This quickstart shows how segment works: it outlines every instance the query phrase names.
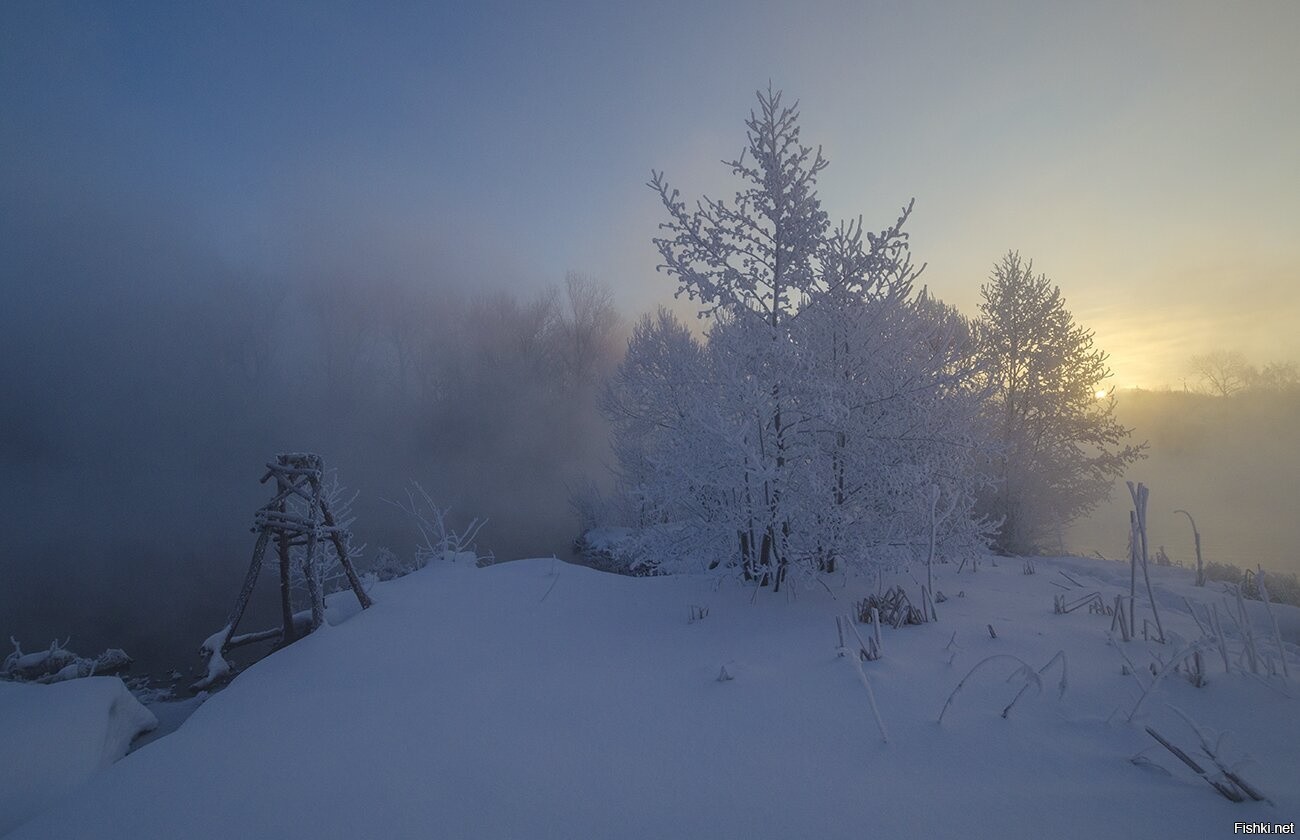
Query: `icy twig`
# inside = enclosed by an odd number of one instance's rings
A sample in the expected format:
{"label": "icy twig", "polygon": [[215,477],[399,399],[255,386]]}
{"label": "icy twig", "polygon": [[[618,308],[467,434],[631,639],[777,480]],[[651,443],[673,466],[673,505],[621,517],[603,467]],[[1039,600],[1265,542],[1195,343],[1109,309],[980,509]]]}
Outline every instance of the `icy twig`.
{"label": "icy twig", "polygon": [[1030,665],[1018,657],[1011,654],[993,654],[978,662],[959,682],[948,697],[938,718],[940,724],[949,708],[956,697],[961,691],[972,676],[984,666],[993,661],[1005,659],[1011,660],[1019,666],[1009,677],[1025,676],[1027,680],[1038,682],[1041,691],[1041,682],[1038,675]]}
{"label": "icy twig", "polygon": [[[1064,651],[1060,650],[1045,666],[1038,670],[1039,676],[1043,674],[1059,659],[1061,663],[1061,677],[1058,689],[1058,698],[1063,698],[1068,686],[1068,666]],[[1010,711],[1032,684],[1041,685],[1038,681],[1027,681],[1009,704],[1003,710],[1001,715],[1004,719],[1008,717]]]}

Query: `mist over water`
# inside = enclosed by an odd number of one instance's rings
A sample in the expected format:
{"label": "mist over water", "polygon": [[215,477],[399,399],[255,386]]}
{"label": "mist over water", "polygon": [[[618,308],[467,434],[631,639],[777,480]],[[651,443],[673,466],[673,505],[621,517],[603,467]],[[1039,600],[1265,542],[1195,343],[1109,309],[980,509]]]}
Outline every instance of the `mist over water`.
{"label": "mist over water", "polygon": [[[1133,438],[1150,442],[1150,456],[1129,469],[1128,479],[1149,485],[1148,529],[1152,552],[1162,544],[1171,559],[1195,567],[1194,535],[1186,516],[1173,512],[1181,508],[1191,513],[1201,534],[1204,561],[1300,573],[1300,410],[1300,394],[1293,390],[1278,392],[1247,392],[1224,398],[1194,393],[1162,391],[1124,391],[1119,396],[1117,416],[1134,429]],[[1127,558],[1128,514],[1132,499],[1121,481],[1104,504],[1074,525],[1065,536],[1066,548],[1085,554],[1099,552],[1112,559]]]}
{"label": "mist over water", "polygon": [[195,664],[198,642],[224,622],[250,559],[252,513],[273,494],[257,481],[277,451],[318,451],[355,498],[355,541],[410,557],[418,536],[401,512],[383,500],[403,500],[408,481],[419,481],[461,527],[474,516],[489,518],[477,546],[503,559],[566,552],[577,529],[568,494],[579,482],[605,474],[606,436],[595,403],[600,383],[623,344],[616,314],[603,287],[581,278],[508,290],[445,274],[431,279],[402,274],[392,255],[355,250],[325,273],[315,264],[292,265],[275,275],[231,269],[162,213],[131,218],[84,200],[10,214],[12,235],[0,241],[0,271],[11,279],[0,315],[0,374],[6,389],[0,408],[0,503],[7,524],[0,589],[0,633],[14,635],[29,651],[70,635],[72,648],[89,656],[108,646],[122,647],[149,668]]}

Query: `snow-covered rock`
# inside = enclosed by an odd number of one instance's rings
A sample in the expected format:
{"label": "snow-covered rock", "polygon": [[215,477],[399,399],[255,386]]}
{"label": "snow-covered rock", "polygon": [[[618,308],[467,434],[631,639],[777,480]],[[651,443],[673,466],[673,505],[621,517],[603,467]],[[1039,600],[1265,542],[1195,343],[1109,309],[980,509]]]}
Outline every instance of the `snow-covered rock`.
{"label": "snow-covered rock", "polygon": [[43,685],[0,681],[0,834],[5,833],[73,791],[124,755],[135,736],[158,725],[155,716],[134,698],[118,677],[90,677]]}

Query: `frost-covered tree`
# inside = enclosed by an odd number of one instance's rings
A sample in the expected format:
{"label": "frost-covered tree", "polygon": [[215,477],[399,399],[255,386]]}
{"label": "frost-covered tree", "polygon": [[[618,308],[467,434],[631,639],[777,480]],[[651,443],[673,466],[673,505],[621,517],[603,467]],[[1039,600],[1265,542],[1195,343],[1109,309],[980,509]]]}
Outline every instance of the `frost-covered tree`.
{"label": "frost-covered tree", "polygon": [[946,553],[974,549],[983,545],[983,527],[969,515],[978,491],[986,480],[980,469],[979,415],[983,392],[978,383],[979,364],[967,322],[951,308],[912,287],[918,273],[910,264],[903,227],[911,207],[890,227],[861,241],[861,225],[843,227],[828,240],[822,263],[823,291],[809,301],[795,337],[800,354],[798,405],[809,446],[804,447],[804,463],[811,463],[803,493],[809,518],[799,532],[813,539],[803,550],[818,558],[817,567],[834,570],[841,558],[859,564],[870,558],[914,558],[931,512],[931,496],[937,491],[948,514],[937,535]]}
{"label": "frost-covered tree", "polygon": [[650,185],[659,195],[669,217],[655,243],[664,262],[659,268],[677,279],[680,293],[703,304],[702,315],[712,316],[745,346],[745,352],[732,358],[736,373],[760,393],[754,409],[756,424],[743,441],[751,456],[746,461],[746,521],[753,521],[752,535],[742,540],[746,569],[755,565],[775,571],[778,584],[785,567],[790,523],[785,496],[790,460],[789,328],[817,286],[816,258],[829,223],[816,192],[817,177],[827,164],[820,151],[801,144],[797,106],[783,106],[781,92],[758,93],[758,110],[747,119],[747,145],[739,157],[726,164],[744,185],[729,203],[704,197],[691,211],[659,172],[653,172]]}
{"label": "frost-covered tree", "polygon": [[1276,392],[1295,392],[1300,391],[1300,370],[1294,362],[1282,362],[1276,361],[1267,363],[1252,376],[1250,386],[1251,390],[1258,390]]}
{"label": "frost-covered tree", "polygon": [[746,578],[778,587],[791,571],[809,574],[849,564],[915,556],[926,536],[936,487],[951,515],[942,539],[947,547],[978,544],[981,529],[970,513],[979,480],[973,431],[979,403],[968,329],[951,312],[912,287],[916,277],[903,228],[911,208],[879,233],[865,232],[861,221],[832,228],[816,194],[817,179],[827,164],[821,152],[799,142],[798,110],[769,88],[746,123],[748,142],[740,157],[726,164],[742,185],[731,202],[704,198],[689,207],[658,171],[650,179],[669,216],[656,243],[666,272],[678,281],[678,294],[699,302],[709,328],[702,342],[664,311],[638,324],[606,401],[631,522],[641,530],[637,547],[646,562],[669,565],[680,558],[738,564]]}
{"label": "frost-covered tree", "polygon": [[1127,465],[1141,457],[1144,446],[1124,444],[1131,433],[1115,419],[1115,399],[1100,388],[1110,374],[1105,353],[1095,346],[1094,333],[1075,323],[1057,286],[1016,253],[1008,253],[994,268],[988,283],[981,287],[980,319],[977,325],[980,350],[988,362],[992,395],[988,423],[1000,450],[995,460],[998,488],[986,499],[986,513],[1003,521],[996,545],[1006,552],[1024,553],[1039,549],[1071,521],[1103,500]]}
{"label": "frost-covered tree", "polygon": [[1228,397],[1248,387],[1259,373],[1240,352],[1217,349],[1204,354],[1191,357],[1192,367],[1202,381],[1204,387],[1211,393],[1218,396]]}
{"label": "frost-covered tree", "polygon": [[1201,381],[1201,388],[1214,396],[1229,397],[1245,392],[1266,392],[1279,393],[1300,391],[1300,370],[1294,362],[1273,361],[1259,367],[1252,363],[1240,352],[1217,349],[1192,357],[1190,365]]}

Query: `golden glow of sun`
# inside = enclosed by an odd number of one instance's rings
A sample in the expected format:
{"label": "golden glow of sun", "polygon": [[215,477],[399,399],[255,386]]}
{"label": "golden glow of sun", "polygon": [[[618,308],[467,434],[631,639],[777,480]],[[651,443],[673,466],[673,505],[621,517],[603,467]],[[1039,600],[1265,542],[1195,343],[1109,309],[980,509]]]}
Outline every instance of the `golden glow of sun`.
{"label": "golden glow of sun", "polygon": [[1103,389],[1098,389],[1100,390],[1096,390],[1094,394],[1095,398],[1099,400],[1107,397],[1109,392]]}

